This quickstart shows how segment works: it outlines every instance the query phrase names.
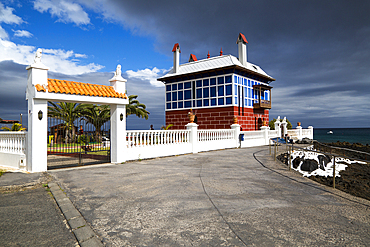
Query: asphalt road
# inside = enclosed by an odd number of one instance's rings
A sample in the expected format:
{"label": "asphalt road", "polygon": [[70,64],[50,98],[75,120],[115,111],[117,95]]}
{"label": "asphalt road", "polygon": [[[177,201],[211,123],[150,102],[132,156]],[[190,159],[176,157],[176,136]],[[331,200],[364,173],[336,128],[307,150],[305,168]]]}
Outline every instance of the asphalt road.
{"label": "asphalt road", "polygon": [[370,202],[318,184],[294,172],[289,172],[281,163],[273,161],[268,155],[268,148],[264,147],[225,150],[131,162],[117,165],[92,166],[76,169],[50,171],[70,199],[105,245],[110,246],[333,246],[368,246],[370,242]]}

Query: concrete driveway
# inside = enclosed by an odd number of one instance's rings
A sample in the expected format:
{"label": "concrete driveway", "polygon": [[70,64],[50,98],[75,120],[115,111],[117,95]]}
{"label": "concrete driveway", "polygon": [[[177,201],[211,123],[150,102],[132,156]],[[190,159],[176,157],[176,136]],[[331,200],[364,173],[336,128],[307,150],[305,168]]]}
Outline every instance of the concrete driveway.
{"label": "concrete driveway", "polygon": [[268,155],[268,147],[233,149],[131,162],[118,165],[96,166],[66,170],[58,170],[50,172],[65,191],[73,203],[93,229],[107,246],[291,246],[367,246],[370,242],[370,202],[315,183],[294,172],[290,172],[279,162],[275,162]]}

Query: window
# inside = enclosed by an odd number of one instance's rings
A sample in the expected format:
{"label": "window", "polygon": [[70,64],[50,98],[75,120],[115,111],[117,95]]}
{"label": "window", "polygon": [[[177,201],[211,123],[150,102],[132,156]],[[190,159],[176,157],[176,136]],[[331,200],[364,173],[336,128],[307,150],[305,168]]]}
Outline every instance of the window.
{"label": "window", "polygon": [[172,91],[177,90],[177,84],[172,84]]}
{"label": "window", "polygon": [[166,91],[171,91],[171,85],[166,85]]}
{"label": "window", "polygon": [[203,81],[200,80],[196,81],[196,87],[202,87],[202,82]]}
{"label": "window", "polygon": [[171,101],[171,93],[166,93],[166,101]]}
{"label": "window", "polygon": [[184,99],[186,100],[191,99],[191,90],[185,90],[184,93]]}
{"label": "window", "polygon": [[232,103],[232,97],[227,97],[226,100],[226,105],[231,105]]}
{"label": "window", "polygon": [[230,76],[226,76],[225,79],[225,83],[231,83],[232,81],[232,77]]}
{"label": "window", "polygon": [[201,107],[202,105],[202,100],[197,100],[197,107]]}
{"label": "window", "polygon": [[204,98],[208,98],[209,96],[209,88],[207,87],[208,88],[203,88],[203,96]]}
{"label": "window", "polygon": [[171,109],[171,103],[167,103],[166,106],[167,109]]}
{"label": "window", "polygon": [[224,96],[224,86],[218,86],[218,96]]}
{"label": "window", "polygon": [[178,94],[178,100],[183,100],[183,91],[179,91]]}
{"label": "window", "polygon": [[218,77],[217,80],[218,84],[224,84],[224,77]]}
{"label": "window", "polygon": [[185,101],[184,104],[185,104],[185,108],[191,108],[191,101]]}
{"label": "window", "polygon": [[225,87],[226,91],[226,95],[232,95],[232,85],[230,84],[231,85],[226,85]]}
{"label": "window", "polygon": [[209,79],[204,79],[203,82],[203,86],[209,86]]}
{"label": "window", "polygon": [[183,102],[181,101],[182,102],[178,102],[178,108],[183,108]]}
{"label": "window", "polygon": [[216,85],[216,78],[211,78],[210,81],[210,85]]}
{"label": "window", "polygon": [[211,99],[211,106],[216,106],[216,99]]}
{"label": "window", "polygon": [[191,82],[188,82],[184,83],[184,88],[187,89],[191,88]]}
{"label": "window", "polygon": [[177,102],[173,102],[172,105],[172,109],[177,109]]}
{"label": "window", "polygon": [[224,105],[224,98],[218,98],[218,105]]}
{"label": "window", "polygon": [[204,107],[205,106],[209,106],[209,99],[204,99],[203,102]]}
{"label": "window", "polygon": [[210,89],[211,93],[211,97],[216,97],[216,87],[211,87]]}
{"label": "window", "polygon": [[177,99],[177,92],[172,92],[172,101],[176,101]]}
{"label": "window", "polygon": [[200,88],[201,89],[196,89],[196,98],[198,99],[202,98],[202,89]]}
{"label": "window", "polygon": [[179,83],[178,86],[178,90],[182,90],[183,88],[183,83]]}

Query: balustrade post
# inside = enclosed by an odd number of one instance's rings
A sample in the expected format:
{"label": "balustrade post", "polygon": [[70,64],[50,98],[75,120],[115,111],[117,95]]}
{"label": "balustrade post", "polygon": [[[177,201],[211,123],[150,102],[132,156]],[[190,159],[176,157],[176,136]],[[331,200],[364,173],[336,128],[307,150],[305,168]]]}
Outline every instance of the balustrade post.
{"label": "balustrade post", "polygon": [[[240,125],[238,124],[232,124],[231,127],[232,130],[233,128],[234,132],[234,137],[235,143],[235,147],[238,147],[239,141],[240,129]],[[241,148],[241,145],[240,146]]]}
{"label": "balustrade post", "polygon": [[190,130],[190,136],[189,140],[192,146],[192,153],[198,153],[198,128],[197,130],[198,125],[194,123],[188,123],[186,126],[187,130]]}

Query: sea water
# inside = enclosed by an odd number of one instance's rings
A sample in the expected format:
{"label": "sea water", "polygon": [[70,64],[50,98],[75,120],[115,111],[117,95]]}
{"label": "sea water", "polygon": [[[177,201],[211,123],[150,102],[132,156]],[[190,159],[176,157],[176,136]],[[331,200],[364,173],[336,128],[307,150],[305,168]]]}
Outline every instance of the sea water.
{"label": "sea water", "polygon": [[[365,145],[368,144],[370,145],[370,128],[318,128],[314,128],[314,139],[320,142],[327,143],[341,141],[339,142],[360,143]],[[333,132],[333,134],[328,134],[329,130]]]}

